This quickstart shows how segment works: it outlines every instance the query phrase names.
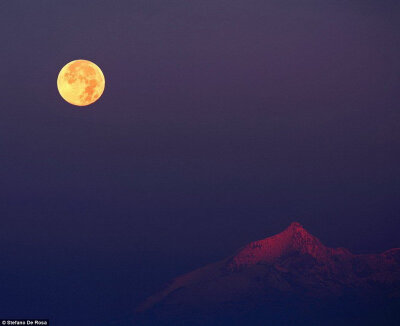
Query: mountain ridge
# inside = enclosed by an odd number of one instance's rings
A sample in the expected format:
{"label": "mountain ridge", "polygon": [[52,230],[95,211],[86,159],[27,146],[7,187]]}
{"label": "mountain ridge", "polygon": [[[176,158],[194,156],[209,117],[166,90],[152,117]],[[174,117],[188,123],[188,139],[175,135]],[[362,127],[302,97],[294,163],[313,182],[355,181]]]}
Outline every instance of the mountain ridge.
{"label": "mountain ridge", "polygon": [[254,241],[243,247],[233,258],[231,264],[232,268],[260,263],[271,263],[275,260],[284,255],[294,251],[297,251],[304,254],[306,253],[316,258],[321,259],[332,253],[343,254],[351,253],[346,248],[328,248],[316,237],[311,234],[298,222],[293,222],[283,231],[275,235],[260,240]]}
{"label": "mountain ridge", "polygon": [[284,231],[264,239],[251,242],[229,257],[180,276],[174,279],[161,291],[150,297],[137,308],[137,313],[149,313],[157,315],[178,315],[186,311],[196,312],[200,315],[220,313],[232,308],[235,314],[239,308],[248,312],[272,306],[278,302],[301,301],[313,300],[320,301],[334,300],[348,296],[362,300],[370,298],[400,298],[400,248],[393,248],[378,254],[354,254],[345,248],[328,248],[318,238],[311,234],[298,222],[293,222]]}

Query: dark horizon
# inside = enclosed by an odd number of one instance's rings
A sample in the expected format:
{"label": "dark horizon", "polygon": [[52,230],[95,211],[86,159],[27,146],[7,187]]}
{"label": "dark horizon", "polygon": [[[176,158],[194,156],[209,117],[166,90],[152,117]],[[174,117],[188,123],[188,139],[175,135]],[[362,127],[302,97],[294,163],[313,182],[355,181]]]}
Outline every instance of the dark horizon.
{"label": "dark horizon", "polygon": [[[81,1],[16,0],[0,4],[2,48],[0,131],[1,168],[0,235],[0,315],[6,317],[46,317],[62,326],[80,323],[101,324],[127,313],[171,278],[230,255],[245,244],[280,232],[296,220],[329,247],[344,247],[355,253],[379,252],[399,246],[400,95],[400,4],[396,1],[279,1],[207,0],[196,3],[182,1],[140,0],[96,1],[96,5]],[[86,108],[73,107],[61,98],[56,87],[57,74],[68,61],[81,58],[93,61],[103,70],[106,81],[105,92],[98,102]]]}

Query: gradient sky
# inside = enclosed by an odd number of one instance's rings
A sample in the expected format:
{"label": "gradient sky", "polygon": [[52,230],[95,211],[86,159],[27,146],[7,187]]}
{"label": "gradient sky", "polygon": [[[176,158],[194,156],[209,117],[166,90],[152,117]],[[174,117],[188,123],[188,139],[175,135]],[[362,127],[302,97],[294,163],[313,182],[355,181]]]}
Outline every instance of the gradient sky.
{"label": "gradient sky", "polygon": [[[379,251],[399,246],[400,138],[400,5],[398,1],[360,0],[212,0],[191,1],[175,0],[99,0],[93,1],[13,0],[0,2],[1,77],[0,82],[0,222],[0,315],[6,317],[39,317],[53,319],[58,326],[83,325],[83,321],[95,326],[122,316],[172,277],[229,255],[246,243],[277,233],[295,219],[327,245],[348,247],[353,252]],[[76,108],[63,101],[56,89],[57,74],[65,63],[80,58],[91,60],[101,67],[106,77],[106,91],[98,102],[88,108]]]}

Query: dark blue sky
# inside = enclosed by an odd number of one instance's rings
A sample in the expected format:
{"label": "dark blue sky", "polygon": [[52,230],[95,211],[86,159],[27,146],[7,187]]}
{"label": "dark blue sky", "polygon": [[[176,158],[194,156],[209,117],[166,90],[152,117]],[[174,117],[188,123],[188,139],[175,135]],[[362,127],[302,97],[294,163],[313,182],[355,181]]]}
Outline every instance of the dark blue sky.
{"label": "dark blue sky", "polygon": [[[0,219],[0,316],[50,317],[61,326],[78,325],[82,320],[94,325],[121,316],[171,277],[227,256],[246,243],[279,232],[295,219],[329,246],[346,246],[354,252],[377,251],[399,246],[400,118],[400,6],[398,1],[281,0],[179,1],[150,0],[76,1],[15,0],[0,2],[1,75],[0,84]],[[101,66],[106,78],[106,91],[98,102],[87,108],[76,108],[63,101],[56,89],[57,74],[65,63],[80,58],[90,60]]]}

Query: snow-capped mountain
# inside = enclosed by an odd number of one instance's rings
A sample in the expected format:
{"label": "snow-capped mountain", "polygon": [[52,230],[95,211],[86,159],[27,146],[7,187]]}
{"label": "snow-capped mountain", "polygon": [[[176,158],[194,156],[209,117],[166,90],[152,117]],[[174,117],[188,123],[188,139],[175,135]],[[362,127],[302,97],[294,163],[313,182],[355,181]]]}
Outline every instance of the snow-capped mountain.
{"label": "snow-capped mountain", "polygon": [[[279,234],[248,244],[232,256],[176,278],[167,285],[163,290],[147,299],[138,309],[139,314],[150,316],[160,321],[173,320],[192,323],[219,325],[228,320],[230,325],[236,323],[243,325],[249,320],[254,324],[275,322],[279,325],[290,324],[291,316],[308,316],[318,315],[323,318],[324,314],[332,313],[333,317],[325,322],[326,326],[337,317],[337,321],[345,323],[346,313],[340,318],[343,309],[353,310],[356,315],[357,309],[366,309],[371,313],[374,308],[381,309],[399,301],[400,295],[400,249],[392,249],[380,254],[356,255],[343,248],[328,248],[317,238],[306,231],[299,223],[295,222]],[[385,325],[389,325],[394,316],[388,311],[388,320]],[[292,325],[304,325],[299,322]],[[320,314],[314,311],[320,309]],[[340,309],[342,303],[346,305]],[[339,308],[334,308],[337,303]]]}

